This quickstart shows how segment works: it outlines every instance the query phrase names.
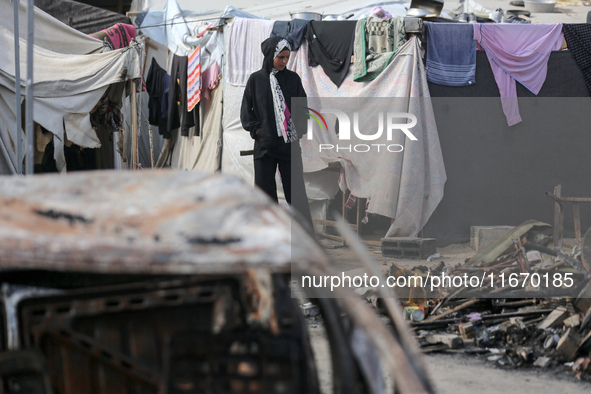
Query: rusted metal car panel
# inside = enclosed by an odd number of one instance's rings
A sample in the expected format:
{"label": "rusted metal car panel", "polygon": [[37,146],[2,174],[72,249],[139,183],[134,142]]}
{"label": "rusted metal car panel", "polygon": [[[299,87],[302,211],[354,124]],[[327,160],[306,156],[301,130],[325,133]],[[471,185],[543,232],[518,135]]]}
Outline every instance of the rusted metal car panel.
{"label": "rusted metal car panel", "polygon": [[[136,172],[99,172],[44,176],[0,178],[0,299],[6,320],[1,322],[4,354],[24,350],[40,353],[43,363],[36,380],[51,386],[34,389],[32,394],[126,393],[319,393],[319,380],[305,319],[290,293],[290,272],[332,276],[336,269],[319,244],[281,207],[236,177],[161,170]],[[383,366],[391,372],[401,393],[433,392],[421,365],[416,361],[412,342],[402,343],[405,327],[397,323],[389,332],[374,312],[349,289],[338,289],[343,302],[329,298],[317,299],[330,345],[334,393],[381,393],[372,378]]]}
{"label": "rusted metal car panel", "polygon": [[[57,393],[80,393],[90,386],[98,393],[141,393],[246,392],[253,393],[317,391],[317,380],[313,363],[309,362],[312,356],[307,344],[301,340],[304,328],[297,306],[291,302],[271,302],[275,315],[283,317],[277,321],[276,333],[259,324],[254,325],[248,322],[249,301],[240,281],[227,279],[203,282],[192,280],[147,283],[72,291],[66,294],[32,298],[22,301],[19,306],[19,325],[21,329],[21,347],[40,349],[46,357],[52,385]],[[288,388],[284,391],[271,389],[278,385]]]}
{"label": "rusted metal car panel", "polygon": [[229,273],[262,267],[274,272],[289,272],[291,259],[315,261],[326,259],[320,248],[310,243],[298,233],[305,231],[298,226],[292,228],[289,214],[278,208],[261,193],[253,193],[253,188],[238,178],[194,173],[194,172],[161,171],[76,173],[65,176],[37,176],[33,178],[0,177],[0,267],[114,273],[182,274],[213,273]]}

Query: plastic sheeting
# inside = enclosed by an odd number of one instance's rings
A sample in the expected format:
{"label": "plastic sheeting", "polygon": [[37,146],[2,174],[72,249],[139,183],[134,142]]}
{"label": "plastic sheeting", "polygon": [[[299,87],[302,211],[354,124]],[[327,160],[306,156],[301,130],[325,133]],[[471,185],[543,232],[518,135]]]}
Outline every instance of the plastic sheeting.
{"label": "plastic sheeting", "polygon": [[[34,11],[35,24],[34,22],[34,37],[36,46],[55,52],[65,54],[86,54],[100,52],[105,49],[104,45],[101,41],[76,30],[60,22],[45,12],[35,6]],[[11,0],[0,0],[0,25],[9,31],[14,33],[14,27],[13,6]],[[19,36],[23,39],[27,39],[27,9],[26,2],[22,1],[19,4]]]}
{"label": "plastic sheeting", "polygon": [[[67,26],[36,8],[34,58],[34,121],[54,134],[55,154],[56,163],[60,171],[65,170],[65,160],[63,152],[63,144],[66,138],[79,146],[93,148],[100,146],[100,142],[90,123],[89,113],[110,85],[133,79],[140,78],[140,47],[136,44],[124,49],[102,53],[95,53],[103,48],[102,42],[87,36]],[[15,91],[15,71],[13,22],[10,18],[12,6],[8,0],[1,0],[0,5],[0,47],[5,54],[0,60],[0,129],[1,143],[0,174],[16,173],[16,123],[14,107],[16,102]],[[26,75],[26,42],[22,37],[20,43],[21,76]],[[26,7],[21,7],[23,19],[26,14]],[[21,80],[22,91],[25,91],[25,81]],[[21,37],[26,33],[21,27],[20,32]]]}

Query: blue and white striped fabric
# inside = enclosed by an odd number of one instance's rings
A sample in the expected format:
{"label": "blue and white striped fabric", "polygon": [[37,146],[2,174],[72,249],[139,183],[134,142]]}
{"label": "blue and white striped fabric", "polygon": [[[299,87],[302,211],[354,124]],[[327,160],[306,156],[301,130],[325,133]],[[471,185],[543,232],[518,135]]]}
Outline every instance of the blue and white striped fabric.
{"label": "blue and white striped fabric", "polygon": [[425,22],[425,29],[427,42],[426,65],[426,73],[428,81],[434,83],[447,86],[467,86],[475,83],[476,65],[476,43],[473,38],[474,36],[472,23],[437,23]]}

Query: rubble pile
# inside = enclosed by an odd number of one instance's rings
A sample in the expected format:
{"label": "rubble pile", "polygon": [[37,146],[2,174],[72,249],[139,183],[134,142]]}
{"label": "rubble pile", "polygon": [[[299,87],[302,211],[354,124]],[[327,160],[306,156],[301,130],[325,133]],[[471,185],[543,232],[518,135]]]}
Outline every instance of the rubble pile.
{"label": "rubble pile", "polygon": [[[394,276],[421,277],[424,281],[404,289],[397,289],[405,316],[409,321],[424,352],[442,351],[481,354],[499,366],[510,368],[529,366],[545,368],[568,365],[580,379],[591,379],[591,271],[587,263],[585,245],[554,247],[550,244],[552,237],[547,234],[547,228],[536,222],[529,222],[510,231],[479,254],[454,267],[446,265],[442,260],[436,267],[415,266],[411,269],[392,264],[387,274]],[[456,277],[473,277],[484,278],[477,286],[464,281],[462,286],[432,286],[432,281],[445,276],[450,278],[448,285]]]}

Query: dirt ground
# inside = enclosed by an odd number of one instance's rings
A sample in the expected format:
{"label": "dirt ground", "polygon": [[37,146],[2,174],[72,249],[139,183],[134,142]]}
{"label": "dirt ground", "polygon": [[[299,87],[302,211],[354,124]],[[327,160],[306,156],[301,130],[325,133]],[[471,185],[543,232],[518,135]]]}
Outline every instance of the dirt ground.
{"label": "dirt ground", "polygon": [[[457,353],[431,353],[422,355],[431,379],[438,393],[446,394],[503,393],[549,393],[591,393],[591,380],[581,381],[577,379],[567,366],[561,365],[546,369],[530,366],[516,369],[505,367],[488,360],[489,355],[469,355]],[[328,346],[325,333],[321,321],[314,318],[308,318],[311,338],[316,358],[322,393],[332,393],[332,377]],[[361,266],[352,252],[335,241],[322,239],[321,242],[339,269],[345,272],[357,269]],[[460,264],[473,255],[474,251],[466,244],[456,244],[437,250],[442,255],[431,263],[435,264],[442,260],[448,265]],[[395,260],[381,257],[379,245],[367,245],[377,262],[387,263]],[[417,264],[430,265],[428,261],[399,260],[395,263],[409,267]]]}

